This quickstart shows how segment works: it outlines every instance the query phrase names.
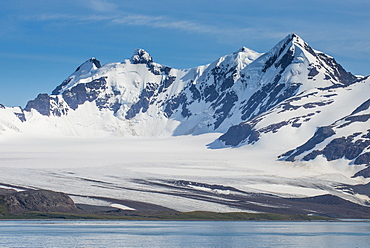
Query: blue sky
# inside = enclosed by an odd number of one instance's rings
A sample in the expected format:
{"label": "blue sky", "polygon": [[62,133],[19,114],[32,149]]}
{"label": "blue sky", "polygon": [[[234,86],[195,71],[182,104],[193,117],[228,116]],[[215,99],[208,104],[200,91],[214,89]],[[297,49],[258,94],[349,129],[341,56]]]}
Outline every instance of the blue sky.
{"label": "blue sky", "polygon": [[228,0],[185,0],[181,1],[167,0],[156,1],[140,0],[131,1],[111,0],[13,0],[0,2],[0,103],[9,106],[25,106],[28,100],[35,98],[38,93],[49,93],[76,69],[84,61],[94,56],[103,63],[118,62],[130,57],[135,48],[143,48],[148,51],[156,62],[176,68],[188,68],[209,63],[224,55],[229,54],[244,46],[259,52],[266,52],[289,33],[295,33],[299,35],[315,49],[320,50],[332,56],[347,70],[355,74],[370,75],[370,1],[362,0],[312,0],[308,1],[298,0]]}

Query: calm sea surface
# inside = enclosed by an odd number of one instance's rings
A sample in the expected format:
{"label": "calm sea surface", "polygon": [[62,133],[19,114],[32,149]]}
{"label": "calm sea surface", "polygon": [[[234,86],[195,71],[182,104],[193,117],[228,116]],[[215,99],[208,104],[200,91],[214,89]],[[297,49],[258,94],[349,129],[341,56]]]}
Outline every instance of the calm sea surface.
{"label": "calm sea surface", "polygon": [[0,221],[0,247],[336,247],[370,247],[370,222],[230,222],[164,221]]}

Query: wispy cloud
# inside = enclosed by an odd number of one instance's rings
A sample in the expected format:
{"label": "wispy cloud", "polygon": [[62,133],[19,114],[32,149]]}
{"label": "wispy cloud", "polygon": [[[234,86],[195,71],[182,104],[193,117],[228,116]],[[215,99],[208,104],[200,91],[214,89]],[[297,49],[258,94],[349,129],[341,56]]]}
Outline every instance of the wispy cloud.
{"label": "wispy cloud", "polygon": [[106,0],[91,0],[90,3],[91,8],[96,11],[101,12],[111,12],[116,10],[117,8],[118,7],[114,4]]}
{"label": "wispy cloud", "polygon": [[30,16],[22,17],[22,19],[30,20],[43,21],[69,21],[73,22],[77,21],[94,22],[107,21],[113,24],[117,25],[134,26],[145,26],[155,28],[174,29],[184,31],[194,32],[201,33],[224,34],[233,32],[234,30],[227,28],[222,28],[210,25],[205,25],[190,21],[186,20],[176,20],[162,16],[136,15],[138,14],[119,14],[109,15],[109,16],[100,14],[84,15],[77,15],[57,13],[55,14],[42,14],[35,16]]}
{"label": "wispy cloud", "polygon": [[73,22],[77,21],[96,22],[110,20],[112,20],[112,17],[107,16],[103,15],[77,15],[69,14],[56,13],[52,14],[44,14],[27,16],[23,16],[20,18],[29,21],[64,21],[69,21]]}
{"label": "wispy cloud", "polygon": [[265,38],[270,39],[282,38],[287,33],[277,31],[270,29],[254,28],[250,27],[246,28],[242,27],[238,27],[208,25],[193,21],[185,20],[180,20],[164,16],[155,16],[134,14],[118,13],[117,12],[110,15],[96,14],[84,15],[60,14],[40,14],[42,15],[23,17],[29,20],[46,21],[55,21],[72,22],[76,25],[76,22],[102,22],[104,21],[113,25],[128,26],[141,26],[160,29],[170,29],[192,33],[213,35],[221,37],[227,37],[231,39],[238,37],[258,37],[260,40]]}
{"label": "wispy cloud", "polygon": [[176,20],[161,16],[134,15],[127,15],[119,17],[113,19],[112,22],[113,23],[121,25],[146,26],[156,28],[176,29],[177,30],[193,32],[202,33],[210,33],[217,34],[222,33],[229,32],[229,30],[209,25],[205,25],[190,21],[186,20]]}

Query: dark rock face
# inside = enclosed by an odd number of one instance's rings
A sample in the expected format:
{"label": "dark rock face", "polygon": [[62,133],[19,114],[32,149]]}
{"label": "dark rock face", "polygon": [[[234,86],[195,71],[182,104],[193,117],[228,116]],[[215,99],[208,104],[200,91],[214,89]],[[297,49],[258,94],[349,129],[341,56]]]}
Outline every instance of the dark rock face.
{"label": "dark rock face", "polygon": [[0,197],[5,200],[11,213],[22,213],[31,211],[52,212],[72,212],[77,210],[75,205],[71,198],[67,195],[63,193],[56,192],[45,190],[29,190],[5,195]]}
{"label": "dark rock face", "polygon": [[366,114],[364,115],[360,115],[347,117],[345,120],[347,121],[354,122],[365,122],[369,120],[370,118],[370,114]]}
{"label": "dark rock face", "polygon": [[[353,178],[361,176],[365,178],[370,178],[370,166],[368,167],[367,167],[364,169],[356,173],[353,177]],[[369,188],[369,193],[370,191],[370,184],[368,184]],[[370,194],[369,195],[370,197]]]}
{"label": "dark rock face", "polygon": [[354,162],[354,163],[360,165],[358,164],[363,164],[370,165],[370,152],[366,152],[368,153],[365,153],[359,156]]}
{"label": "dark rock face", "polygon": [[260,104],[269,94],[273,89],[274,85],[271,83],[261,87],[263,88],[259,90],[252,95],[247,102],[242,108],[242,120],[246,120],[259,114],[255,113],[254,113],[257,108]]}
{"label": "dark rock face", "polygon": [[280,66],[281,68],[280,73],[281,73],[285,70],[287,66],[291,64],[294,58],[294,50],[291,48],[287,50],[287,51],[280,60],[275,63],[275,67],[278,68]]}
{"label": "dark rock face", "polygon": [[141,49],[136,49],[134,52],[133,56],[130,58],[130,62],[133,64],[147,64],[153,61],[152,58],[145,50]]}
{"label": "dark rock face", "polygon": [[275,83],[271,83],[267,84],[260,89],[251,96],[245,105],[241,107],[242,111],[242,120],[248,120],[262,113],[275,106],[286,99],[295,95],[301,84],[293,84],[287,85],[283,84],[279,84]]}
{"label": "dark rock face", "polygon": [[189,89],[192,94],[192,98],[194,102],[196,99],[199,103],[201,99],[201,94],[200,92],[195,85],[195,83],[194,85],[192,81],[191,83],[191,87],[190,85]]}
{"label": "dark rock face", "polygon": [[18,118],[18,119],[22,121],[20,122],[25,122],[26,120],[26,118],[24,112],[23,111],[20,113],[14,113]]}
{"label": "dark rock face", "polygon": [[187,103],[187,98],[185,94],[181,94],[177,96],[166,101],[165,104],[164,112],[166,117],[168,118],[171,117],[175,110],[179,108],[180,104],[181,105],[183,106],[182,110],[182,114],[184,118],[185,117],[192,115],[191,114],[187,109],[186,107]]}
{"label": "dark rock face", "polygon": [[0,108],[5,109],[5,106],[2,104],[0,104]]}
{"label": "dark rock face", "polygon": [[[102,93],[106,88],[106,77],[102,77],[92,81],[88,83],[82,83],[75,86],[70,89],[65,90],[62,94],[63,100],[67,103],[70,108],[74,110],[78,108],[78,106],[86,102],[87,101],[91,102],[97,99],[100,93]],[[29,101],[26,106],[24,110],[27,111],[31,111],[31,109],[35,109],[41,114],[46,116],[50,116],[52,114],[56,116],[61,116],[67,114],[68,111],[59,100],[57,96],[45,94],[39,94],[36,99]],[[54,107],[52,107],[51,102],[53,103]],[[54,91],[58,91],[61,89],[57,89]]]}
{"label": "dark rock face", "polygon": [[[95,58],[90,58],[92,59],[87,60],[84,64],[89,62],[93,64],[98,68],[102,67],[101,66],[100,61]],[[75,71],[76,72],[80,70],[82,66],[82,65],[78,67]]]}
{"label": "dark rock face", "polygon": [[[344,137],[333,139],[323,150],[319,151],[320,150],[315,150],[304,157],[303,160],[307,161],[313,159],[317,156],[323,154],[328,161],[336,160],[341,158],[345,158],[351,160],[355,159],[358,156],[364,151],[364,149],[370,146],[370,140],[365,141],[360,139],[352,142],[354,138],[360,134],[355,134],[348,137]],[[355,164],[362,164],[363,162],[367,162],[366,156],[360,156]]]}
{"label": "dark rock face", "polygon": [[335,78],[340,82],[345,85],[348,85],[354,82],[354,81],[358,78],[349,72],[345,71],[341,65],[336,62],[334,58],[328,56],[322,53],[320,53],[316,55],[329,66],[333,69],[334,72],[327,71],[328,74],[329,72],[330,77]]}
{"label": "dark rock face", "polygon": [[154,94],[156,90],[158,87],[158,85],[154,83],[148,83],[144,89],[142,91],[139,97],[139,100],[131,106],[131,107],[127,112],[126,116],[125,117],[126,119],[130,119],[136,116],[140,111],[141,109],[144,114],[147,110],[148,110],[150,101],[150,99]]}
{"label": "dark rock face", "polygon": [[98,79],[97,79],[85,84],[79,84],[70,89],[67,90],[62,93],[63,98],[70,108],[74,110],[78,108],[78,106],[86,102],[87,101],[91,102],[97,99],[97,98],[102,91],[106,89],[106,77],[102,77]]}
{"label": "dark rock face", "polygon": [[365,110],[367,110],[370,106],[370,99],[369,99],[363,103],[350,114],[353,115]]}
{"label": "dark rock face", "polygon": [[[230,67],[232,68],[226,68],[217,66],[211,70],[211,73],[213,77],[215,84],[216,85],[220,85],[220,90],[223,91],[232,87],[235,81],[234,82],[233,76],[235,75],[236,71],[235,72],[236,66]],[[233,74],[230,76],[226,76],[230,74]]]}
{"label": "dark rock face", "polygon": [[[346,153],[347,147],[349,146],[350,140],[343,137],[342,138],[338,138],[333,140],[324,148],[323,152],[322,152],[329,162],[330,161],[335,160],[343,157]],[[351,157],[358,155],[359,151],[352,150],[352,152],[348,151],[349,154],[347,154]],[[353,155],[354,151],[357,154]]]}
{"label": "dark rock face", "polygon": [[[259,132],[264,133],[272,132],[274,133],[278,132],[278,131],[280,128],[289,124],[289,121],[283,121],[281,122],[272,124],[266,127],[259,130]],[[294,123],[291,125],[294,126]]]}
{"label": "dark rock face", "polygon": [[219,94],[216,89],[216,85],[212,84],[213,85],[207,85],[209,86],[205,87],[204,92],[204,96],[205,102],[212,102],[218,98]]}
{"label": "dark rock face", "polygon": [[36,110],[41,114],[47,116],[51,115],[50,114],[50,98],[48,94],[39,94],[35,99],[28,102],[25,108],[26,111],[31,111],[31,109],[35,109]]}
{"label": "dark rock face", "polygon": [[161,84],[161,85],[158,90],[158,94],[159,93],[165,92],[170,85],[172,85],[172,84],[176,79],[176,77],[174,76],[168,76],[170,77],[166,77]]}
{"label": "dark rock face", "polygon": [[[296,36],[295,34],[290,34],[292,35],[288,36],[285,42],[281,47],[277,53],[272,55],[266,62],[262,70],[262,72],[266,72],[268,68],[270,68],[277,60],[279,56],[283,53],[285,49],[289,44]],[[280,65],[276,64],[276,68]]]}
{"label": "dark rock face", "polygon": [[312,108],[316,108],[318,106],[324,106],[332,103],[332,101],[329,101],[325,102],[314,102],[308,103],[303,105],[302,107],[306,109]]}
{"label": "dark rock face", "polygon": [[215,121],[214,125],[214,129],[217,129],[221,124],[227,117],[229,115],[230,111],[235,104],[236,101],[238,101],[238,98],[234,91],[230,91],[232,92],[227,92],[226,94],[219,97],[211,106],[215,109],[215,113],[213,117],[217,120]]}
{"label": "dark rock face", "polygon": [[100,61],[95,58],[91,58],[89,61],[94,64],[98,69],[99,67],[100,69],[101,65]]}
{"label": "dark rock face", "polygon": [[259,133],[255,130],[253,128],[250,124],[244,123],[239,123],[241,124],[230,127],[228,131],[219,138],[219,140],[223,141],[226,145],[236,146],[240,144],[240,143],[248,138],[248,143],[252,143],[258,140],[259,138]]}
{"label": "dark rock face", "polygon": [[[332,140],[321,150],[314,150],[302,158],[305,161],[314,160],[318,155],[322,155],[329,161],[335,160],[343,158],[350,160],[354,160],[352,162],[357,165],[363,164],[370,165],[370,158],[369,153],[363,153],[366,149],[370,147],[370,132],[369,129],[367,134],[363,134],[360,138],[358,136],[362,134],[361,132],[354,133],[346,137],[336,138]],[[354,121],[351,117],[350,123],[347,123],[347,125]],[[289,154],[287,153],[281,156],[288,156]],[[346,122],[350,118],[345,118]],[[290,154],[293,154],[293,150],[292,150]],[[341,128],[343,125],[338,127]],[[357,137],[357,138],[354,142],[354,140]]]}
{"label": "dark rock face", "polygon": [[283,160],[290,161],[294,161],[296,156],[300,155],[301,154],[306,151],[308,151],[315,147],[315,146],[323,141],[327,138],[335,134],[334,130],[329,126],[324,126],[326,127],[319,127],[316,131],[313,137],[310,139],[304,144],[299,147],[284,154],[278,157],[284,157],[289,156]]}
{"label": "dark rock face", "polygon": [[319,72],[316,67],[312,67],[309,72],[308,77],[310,79],[314,78],[315,76],[319,74]]}

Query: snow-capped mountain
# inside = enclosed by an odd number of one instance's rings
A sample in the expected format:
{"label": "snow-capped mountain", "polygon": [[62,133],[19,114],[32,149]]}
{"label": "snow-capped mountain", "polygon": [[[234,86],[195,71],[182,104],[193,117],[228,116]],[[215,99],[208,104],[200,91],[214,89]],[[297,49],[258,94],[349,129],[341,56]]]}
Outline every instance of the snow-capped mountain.
{"label": "snow-capped mountain", "polygon": [[[56,136],[63,143],[65,138],[73,136],[88,138],[104,137],[112,138],[125,136],[127,141],[135,143],[135,136],[150,144],[155,140],[162,142],[184,140],[187,145],[185,149],[193,149],[188,140],[197,140],[201,148],[184,157],[169,145],[164,145],[166,151],[157,150],[156,145],[146,148],[150,155],[150,163],[157,164],[159,173],[145,170],[147,161],[133,159],[137,167],[124,170],[130,175],[115,183],[123,182],[133,188],[127,189],[131,199],[138,200],[137,195],[130,195],[131,190],[135,189],[151,201],[163,205],[171,200],[159,200],[153,193],[163,190],[168,198],[171,194],[177,199],[184,189],[187,193],[197,190],[211,192],[218,195],[212,204],[224,204],[241,209],[246,208],[229,203],[239,197],[219,196],[227,191],[226,195],[250,192],[249,183],[256,184],[262,192],[266,184],[272,185],[281,184],[303,191],[308,189],[366,205],[370,194],[361,192],[360,187],[368,187],[370,174],[370,101],[369,96],[370,78],[355,76],[345,70],[330,56],[313,49],[297,35],[290,34],[265,54],[261,54],[244,47],[209,64],[189,69],[176,69],[156,63],[149,53],[142,49],[135,50],[131,58],[121,62],[102,65],[96,58],[89,59],[80,66],[50,94],[40,94],[24,108],[10,108],[0,105],[0,135],[11,140],[13,134],[37,137]],[[49,173],[72,183],[85,177],[81,171],[55,172]],[[80,183],[101,184],[99,190],[107,185],[113,185],[114,175],[102,175],[98,177],[84,180]],[[181,160],[198,165],[204,176],[180,168],[172,167]],[[321,165],[322,172],[307,173],[304,169],[291,176],[291,164],[311,169]],[[117,152],[119,161],[128,160],[136,151],[128,149]],[[104,162],[85,160],[101,165],[118,163],[104,155]],[[181,206],[192,206],[188,199],[181,199]],[[29,181],[27,186],[35,188],[46,188]],[[339,175],[327,180],[326,173]],[[58,164],[58,159],[50,159],[49,164]],[[303,183],[300,177],[301,172],[306,175]],[[280,176],[282,168],[290,168]],[[145,171],[146,179],[138,178]],[[73,159],[69,163],[74,164],[79,159]],[[202,198],[193,195],[192,200]],[[207,156],[204,161],[197,157]],[[105,144],[114,150],[118,148]],[[111,149],[104,152],[111,155]],[[171,203],[169,207],[179,208]],[[264,172],[251,172],[260,169]],[[209,203],[208,196],[203,199]],[[180,193],[172,192],[176,188]],[[294,204],[289,199],[287,204]],[[218,163],[224,164],[220,169]],[[195,210],[190,207],[184,210]],[[58,150],[52,154],[60,154]],[[303,195],[311,196],[311,192]],[[71,150],[70,155],[77,151]],[[118,155],[123,152],[125,157]]]}
{"label": "snow-capped mountain", "polygon": [[299,81],[301,85],[294,96],[286,99],[267,111],[245,122],[233,126],[215,142],[211,146],[239,146],[249,144],[263,143],[266,149],[281,147],[289,151],[279,156],[280,160],[293,161],[301,160],[305,161],[312,160],[318,157],[323,157],[328,161],[345,159],[350,164],[361,165],[370,165],[369,150],[370,146],[369,135],[370,126],[369,109],[370,101],[369,97],[370,81],[367,77],[356,77],[346,71],[330,57],[320,52],[314,51],[305,43],[294,42],[290,49],[293,58],[286,71],[300,76]]}
{"label": "snow-capped mountain", "polygon": [[[270,146],[275,144],[288,150],[299,146],[315,133],[316,128],[330,125],[344,118],[362,104],[366,107],[368,84],[365,78],[359,78],[346,71],[331,57],[313,49],[297,35],[290,34],[267,53],[261,54],[244,47],[207,65],[185,70],[174,69],[154,62],[152,57],[144,49],[137,49],[131,58],[119,63],[112,63],[102,66],[96,58],[91,58],[80,66],[50,94],[39,94],[36,99],[29,101],[24,109],[12,109],[1,115],[7,118],[12,111],[19,120],[2,120],[3,126],[23,132],[37,132],[35,125],[43,127],[38,130],[44,132],[59,132],[69,135],[85,136],[108,135],[161,136],[195,134],[214,132],[226,133],[209,147],[236,146],[255,143],[267,139]],[[309,150],[305,144],[303,148],[284,154],[281,159],[291,160],[312,158],[321,155],[328,157],[316,150],[303,158],[297,156]],[[349,100],[354,94],[347,93],[351,89],[359,91],[355,100]],[[369,162],[366,153],[355,162]],[[286,135],[295,135],[294,139],[285,139]],[[369,146],[365,143],[361,143],[362,150]],[[365,119],[364,126],[368,124]],[[280,137],[276,139],[269,136]],[[319,128],[318,132],[325,129]]]}
{"label": "snow-capped mountain", "polygon": [[[34,100],[28,102],[23,112],[16,115],[23,121],[52,123],[48,129],[57,129],[72,135],[94,135],[98,132],[124,135],[155,136],[197,134],[211,132],[227,132],[218,139],[226,145],[237,146],[254,143],[261,139],[269,139],[270,143],[290,149],[299,146],[320,127],[330,125],[351,113],[361,104],[365,104],[368,99],[366,92],[368,88],[365,78],[359,78],[346,71],[331,57],[313,49],[297,35],[291,34],[266,53],[262,55],[245,47],[208,65],[186,70],[175,69],[155,63],[150,55],[144,49],[137,49],[131,58],[121,63],[113,63],[102,66],[96,58],[91,58],[80,66],[49,95],[41,94]],[[296,159],[307,160],[322,154],[329,160],[340,155],[326,157],[327,152],[316,151],[298,159],[298,155],[308,151],[307,144],[289,155],[285,154],[285,159],[289,161]],[[369,163],[368,155],[357,154],[347,157],[351,160],[360,156],[355,163]],[[298,134],[299,138],[281,143],[283,136]],[[351,89],[360,91],[355,100],[349,100],[353,94],[345,93]],[[365,142],[360,145],[362,151],[370,145]],[[271,138],[269,134],[282,137],[277,139]],[[319,128],[317,132],[325,129]]]}
{"label": "snow-capped mountain", "polygon": [[68,125],[63,131],[70,135],[87,135],[89,128],[96,136],[96,131],[124,135],[150,136],[196,134],[216,131],[225,132],[229,127],[251,119],[265,112],[284,100],[306,90],[338,84],[347,85],[357,78],[346,71],[331,58],[313,50],[300,38],[293,33],[280,42],[268,53],[262,55],[244,47],[232,54],[223,57],[208,65],[186,70],[175,69],[155,63],[150,55],[142,49],[136,50],[131,58],[121,63],[113,63],[102,66],[96,58],[91,58],[82,65],[49,95],[41,94],[27,104],[23,119],[35,121],[39,119],[52,123],[51,128],[56,125],[62,128]]}

